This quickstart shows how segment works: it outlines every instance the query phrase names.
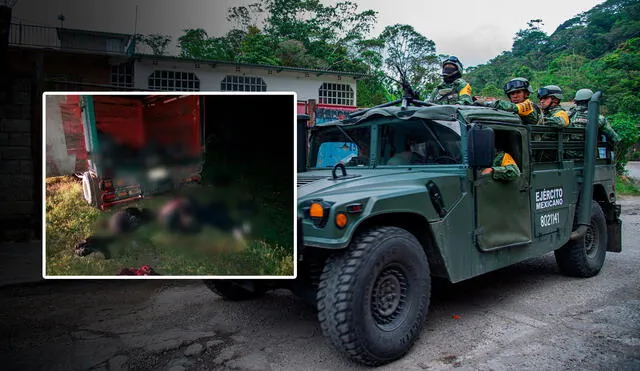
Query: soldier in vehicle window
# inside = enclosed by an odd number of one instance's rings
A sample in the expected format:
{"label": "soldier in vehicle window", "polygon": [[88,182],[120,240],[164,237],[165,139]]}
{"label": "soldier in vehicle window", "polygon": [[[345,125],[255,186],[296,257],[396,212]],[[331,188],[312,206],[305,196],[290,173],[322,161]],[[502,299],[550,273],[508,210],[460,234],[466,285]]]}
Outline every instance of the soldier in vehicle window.
{"label": "soldier in vehicle window", "polygon": [[491,175],[494,180],[508,182],[513,180],[519,177],[521,173],[519,168],[512,156],[508,153],[500,149],[496,149],[497,153],[493,161],[493,167],[482,170],[481,175]]}
{"label": "soldier in vehicle window", "polygon": [[388,160],[387,165],[397,165],[420,164],[424,164],[424,157],[418,153],[414,151],[414,147],[417,143],[417,139],[409,136],[407,136],[404,150],[393,155],[394,156]]}
{"label": "soldier in vehicle window", "polygon": [[510,101],[498,100],[494,102],[487,102],[483,99],[477,99],[473,104],[486,106],[505,111],[517,113],[524,124],[533,125],[542,124],[542,114],[539,107],[534,104],[529,98],[530,95],[533,91],[528,80],[521,77],[516,77],[508,82],[503,89]]}
{"label": "soldier in vehicle window", "polygon": [[[588,118],[588,103],[593,95],[593,91],[589,89],[581,89],[576,92],[573,102],[576,105],[570,109],[569,113],[570,125],[573,127],[578,127],[582,128],[586,127]],[[599,131],[610,141],[616,144],[620,141],[620,137],[610,125],[605,117],[600,114],[599,116],[598,123]]]}
{"label": "soldier in vehicle window", "polygon": [[473,102],[471,97],[472,91],[471,86],[462,77],[463,65],[456,56],[450,56],[442,62],[442,71],[443,83],[437,86],[433,91],[427,100],[427,102],[438,104],[452,104],[471,105]]}
{"label": "soldier in vehicle window", "polygon": [[560,102],[563,98],[563,94],[560,87],[553,85],[549,85],[539,89],[537,93],[543,115],[543,125],[546,125],[560,127],[567,127],[569,124],[569,120],[568,113],[560,106]]}

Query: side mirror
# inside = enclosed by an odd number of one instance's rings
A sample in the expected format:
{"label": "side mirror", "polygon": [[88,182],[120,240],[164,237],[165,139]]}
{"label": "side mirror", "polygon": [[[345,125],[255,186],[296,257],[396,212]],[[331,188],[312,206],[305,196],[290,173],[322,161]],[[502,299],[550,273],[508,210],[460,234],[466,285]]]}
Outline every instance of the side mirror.
{"label": "side mirror", "polygon": [[495,138],[493,129],[476,124],[469,130],[468,147],[469,164],[473,167],[488,167],[492,166],[495,146]]}
{"label": "side mirror", "polygon": [[308,127],[309,115],[303,114],[298,114],[296,123],[297,127],[297,146],[296,150],[297,162],[297,172],[305,172],[307,169],[307,146],[308,136],[307,131]]}

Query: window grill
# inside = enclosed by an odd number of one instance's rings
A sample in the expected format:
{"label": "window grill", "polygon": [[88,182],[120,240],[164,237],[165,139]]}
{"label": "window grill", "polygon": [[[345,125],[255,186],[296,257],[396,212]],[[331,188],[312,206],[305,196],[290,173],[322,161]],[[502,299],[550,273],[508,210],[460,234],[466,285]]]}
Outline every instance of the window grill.
{"label": "window grill", "polygon": [[267,85],[261,77],[245,76],[234,76],[228,75],[222,80],[221,85],[221,91],[242,91],[259,92],[263,92],[267,91]]}
{"label": "window grill", "polygon": [[148,81],[148,87],[150,90],[173,91],[200,91],[200,82],[197,76],[191,72],[186,72],[159,70],[150,75]]}
{"label": "window grill", "polygon": [[341,105],[354,106],[354,92],[350,85],[346,84],[328,83],[323,83],[319,90],[319,103],[324,104],[330,104]]}

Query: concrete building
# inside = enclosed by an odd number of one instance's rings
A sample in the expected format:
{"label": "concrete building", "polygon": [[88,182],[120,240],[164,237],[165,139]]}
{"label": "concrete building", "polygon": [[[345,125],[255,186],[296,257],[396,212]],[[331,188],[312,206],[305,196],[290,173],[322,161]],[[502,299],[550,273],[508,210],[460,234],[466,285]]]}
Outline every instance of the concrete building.
{"label": "concrete building", "polygon": [[[356,82],[363,75],[289,67],[242,64],[221,61],[193,60],[136,53],[137,48],[131,35],[10,23],[11,12],[2,12],[2,23],[8,32],[0,46],[9,58],[4,58],[0,84],[0,226],[0,237],[4,240],[20,239],[26,236],[42,238],[42,142],[43,138],[42,93],[46,91],[116,91],[121,90],[164,91],[295,91],[298,96],[300,113],[309,113],[316,122],[336,118],[353,110],[357,107]],[[55,141],[61,142],[67,140],[58,132]],[[53,110],[47,119],[58,120]]]}

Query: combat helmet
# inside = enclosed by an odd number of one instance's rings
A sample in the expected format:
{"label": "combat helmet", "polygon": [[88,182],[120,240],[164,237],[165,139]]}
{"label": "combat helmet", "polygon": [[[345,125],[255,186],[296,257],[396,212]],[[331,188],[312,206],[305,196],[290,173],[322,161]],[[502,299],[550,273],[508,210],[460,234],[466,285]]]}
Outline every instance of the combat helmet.
{"label": "combat helmet", "polygon": [[574,100],[577,101],[588,101],[593,95],[594,94],[592,90],[588,89],[581,89],[576,92]]}
{"label": "combat helmet", "polygon": [[[442,77],[446,79],[445,80],[454,78],[456,76],[461,76],[461,75],[463,71],[463,66],[460,60],[455,56],[450,56],[444,60],[441,65],[443,69],[442,73]],[[455,65],[457,70],[455,71],[449,72],[445,72],[445,65],[448,65],[446,64],[450,64]]]}
{"label": "combat helmet", "polygon": [[529,82],[526,78],[518,77],[511,79],[508,83],[504,85],[503,89],[507,97],[511,93],[520,90],[525,90],[532,94],[533,90]]}
{"label": "combat helmet", "polygon": [[549,96],[557,98],[559,100],[563,100],[564,98],[561,88],[555,85],[547,85],[547,86],[540,88],[537,93],[538,99],[541,99]]}

